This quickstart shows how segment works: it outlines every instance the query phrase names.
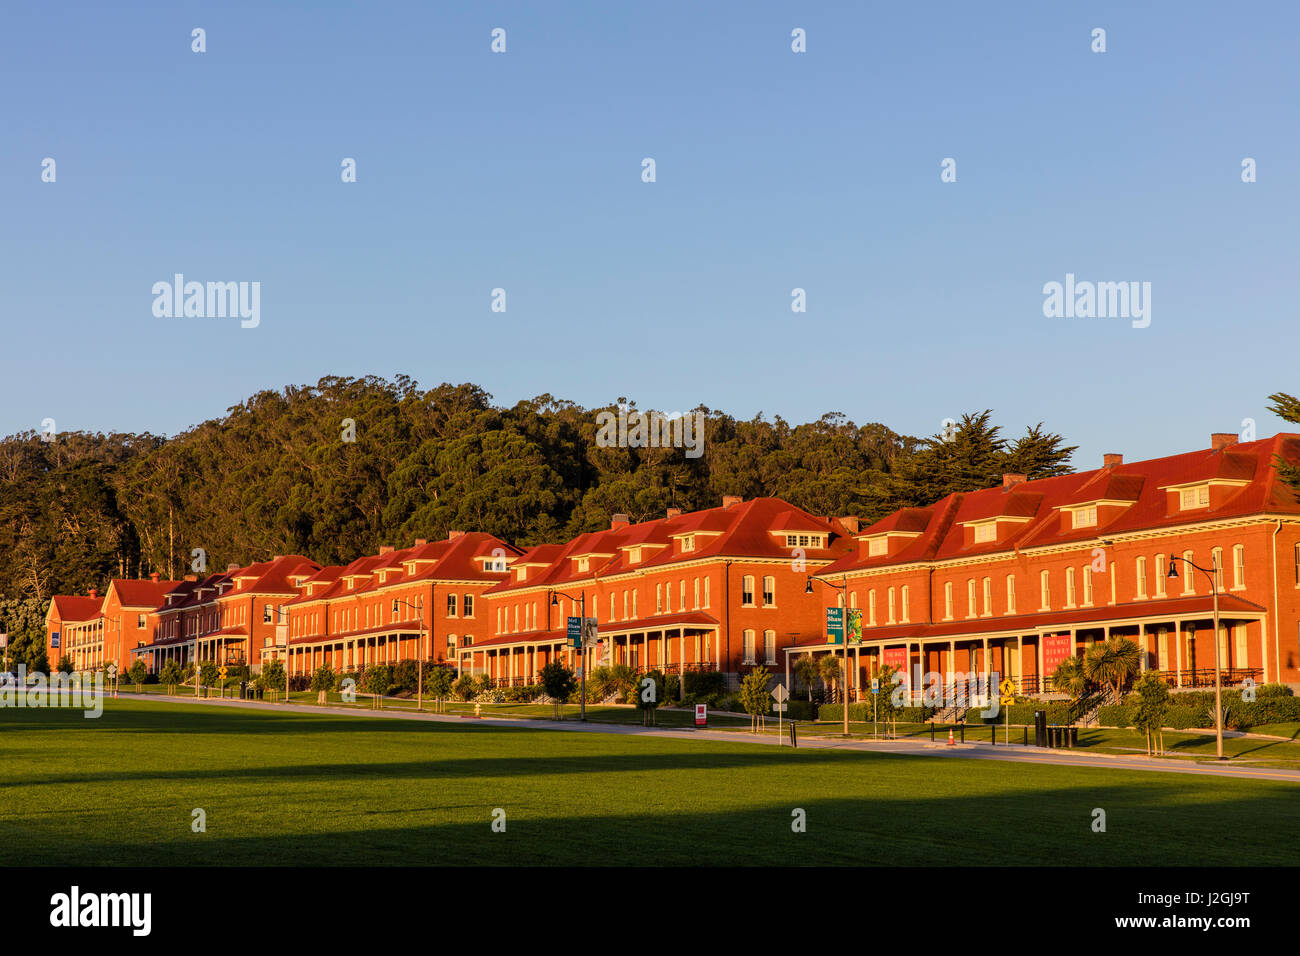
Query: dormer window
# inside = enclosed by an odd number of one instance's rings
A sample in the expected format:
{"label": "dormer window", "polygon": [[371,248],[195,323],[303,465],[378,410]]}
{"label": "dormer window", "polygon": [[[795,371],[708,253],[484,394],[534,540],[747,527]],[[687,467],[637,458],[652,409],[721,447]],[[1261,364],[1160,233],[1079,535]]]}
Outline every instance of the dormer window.
{"label": "dormer window", "polygon": [[887,554],[887,540],[882,537],[870,540],[868,546],[868,556],[879,556]]}
{"label": "dormer window", "polygon": [[506,559],[503,557],[494,557],[483,562],[483,570],[486,572],[503,573],[507,570]]}
{"label": "dormer window", "polygon": [[516,581],[525,581],[527,568],[522,566],[516,569]]}
{"label": "dormer window", "polygon": [[1091,505],[1087,507],[1075,509],[1072,513],[1072,527],[1079,528],[1095,526],[1097,523],[1097,509],[1095,505]]}
{"label": "dormer window", "polygon": [[823,535],[791,534],[786,534],[786,547],[810,547],[819,548],[823,547]]}
{"label": "dormer window", "polygon": [[989,522],[974,526],[974,543],[986,543],[996,540],[997,529],[996,522]]}
{"label": "dormer window", "polygon": [[684,552],[694,551],[695,547],[695,535],[688,535],[681,538],[681,550]]}
{"label": "dormer window", "polygon": [[1180,506],[1182,510],[1191,510],[1209,506],[1209,488],[1207,484],[1198,487],[1181,489],[1180,494]]}
{"label": "dormer window", "polygon": [[629,550],[629,563],[635,564],[641,562],[641,548],[633,548]]}
{"label": "dormer window", "polygon": [[589,572],[590,560],[586,557],[577,558],[577,570],[580,572]]}

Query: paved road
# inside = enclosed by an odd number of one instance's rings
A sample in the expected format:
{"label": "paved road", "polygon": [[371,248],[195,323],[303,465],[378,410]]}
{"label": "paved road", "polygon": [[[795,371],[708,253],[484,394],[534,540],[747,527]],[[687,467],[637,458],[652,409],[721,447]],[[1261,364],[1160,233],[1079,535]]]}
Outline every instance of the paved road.
{"label": "paved road", "polygon": [[[1093,768],[1120,769],[1282,781],[1300,783],[1300,770],[1253,768],[1246,765],[1199,763],[1182,758],[1157,758],[1043,749],[1019,745],[959,744],[953,746],[921,740],[869,741],[801,736],[799,748],[895,753],[907,755],[1047,764]],[[610,734],[641,735],[689,741],[705,740],[755,745],[784,746],[785,742],[773,735],[753,735],[706,730],[658,728],[613,724],[498,717],[476,718],[392,710],[374,711],[304,704],[286,704],[233,699],[176,697],[122,693],[121,697],[158,702],[178,702],[275,711],[454,723],[462,726],[493,727]]]}

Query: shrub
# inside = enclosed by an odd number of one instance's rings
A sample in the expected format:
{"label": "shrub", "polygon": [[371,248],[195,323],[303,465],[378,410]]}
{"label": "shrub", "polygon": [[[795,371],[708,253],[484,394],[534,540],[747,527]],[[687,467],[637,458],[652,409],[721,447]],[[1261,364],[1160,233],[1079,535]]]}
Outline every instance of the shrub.
{"label": "shrub", "polygon": [[785,713],[786,718],[792,720],[818,720],[818,705],[805,700],[792,699],[787,700],[787,709]]}
{"label": "shrub", "polygon": [[477,692],[476,682],[473,676],[467,674],[463,674],[455,680],[451,687],[452,694],[461,701],[469,701]]}
{"label": "shrub", "polygon": [[1098,725],[1106,727],[1126,728],[1133,726],[1136,718],[1137,707],[1128,705],[1105,705],[1098,709]]}
{"label": "shrub", "polygon": [[694,698],[700,702],[707,702],[713,705],[720,701],[726,694],[725,676],[719,671],[690,671],[685,674],[684,687],[686,695]]}
{"label": "shrub", "polygon": [[1193,707],[1177,704],[1167,707],[1164,716],[1164,726],[1175,729],[1202,728],[1213,725],[1208,713],[1203,707]]}
{"label": "shrub", "polygon": [[133,684],[138,685],[145,683],[148,675],[146,663],[141,659],[137,659],[132,664],[127,673],[127,675]]}
{"label": "shrub", "polygon": [[419,676],[416,662],[412,660],[402,660],[391,666],[391,682],[390,691],[394,693],[404,691],[416,692]]}

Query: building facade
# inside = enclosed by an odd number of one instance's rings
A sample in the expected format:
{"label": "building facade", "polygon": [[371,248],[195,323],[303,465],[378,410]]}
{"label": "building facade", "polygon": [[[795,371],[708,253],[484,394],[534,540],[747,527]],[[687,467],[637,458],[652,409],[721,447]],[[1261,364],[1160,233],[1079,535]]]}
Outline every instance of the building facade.
{"label": "building facade", "polygon": [[[850,648],[849,685],[856,699],[881,665],[903,670],[914,693],[920,693],[922,674],[938,674],[949,688],[959,673],[994,671],[1015,681],[1021,693],[1044,693],[1059,662],[1110,636],[1126,636],[1140,645],[1142,670],[1158,670],[1174,689],[1212,686],[1216,652],[1225,685],[1245,680],[1300,683],[1300,503],[1278,474],[1277,462],[1300,463],[1300,436],[1285,434],[1243,444],[1230,434],[1215,434],[1206,450],[1130,464],[1108,454],[1101,469],[1034,481],[1006,474],[1001,487],[947,497],[927,507],[903,509],[862,530],[856,550],[816,576],[824,602],[861,609],[862,640]],[[790,656],[844,652],[841,646],[824,643],[792,649]],[[1219,617],[1217,648],[1214,621],[1216,593]]]}

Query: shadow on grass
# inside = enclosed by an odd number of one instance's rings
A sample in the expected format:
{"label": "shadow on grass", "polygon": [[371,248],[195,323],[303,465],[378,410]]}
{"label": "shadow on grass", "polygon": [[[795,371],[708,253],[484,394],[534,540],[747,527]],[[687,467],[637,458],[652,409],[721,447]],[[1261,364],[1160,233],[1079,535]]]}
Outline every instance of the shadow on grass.
{"label": "shadow on grass", "polygon": [[[503,794],[482,793],[480,802],[432,808],[397,808],[422,820],[405,826],[360,826],[356,813],[341,817],[327,807],[294,807],[293,833],[222,832],[240,819],[215,800],[208,804],[209,833],[188,832],[188,811],[179,808],[165,834],[157,821],[130,834],[96,834],[94,839],[69,840],[67,818],[36,821],[20,847],[0,845],[0,862],[42,865],[432,865],[547,866],[592,864],[737,866],[744,865],[1151,865],[1295,865],[1299,860],[1300,812],[1288,792],[1259,792],[1248,798],[1178,801],[1167,788],[1142,784],[1083,787],[1016,788],[999,794],[826,796],[813,782],[791,787],[789,793],[724,809],[670,808],[630,792],[616,802],[581,801],[568,810],[561,799],[521,802]],[[490,825],[497,807],[506,812],[506,832],[494,833]],[[1107,810],[1106,833],[1092,831],[1093,811]],[[795,832],[791,825],[796,808],[806,813],[806,832]],[[1225,820],[1235,820],[1232,840],[1223,840]]]}

